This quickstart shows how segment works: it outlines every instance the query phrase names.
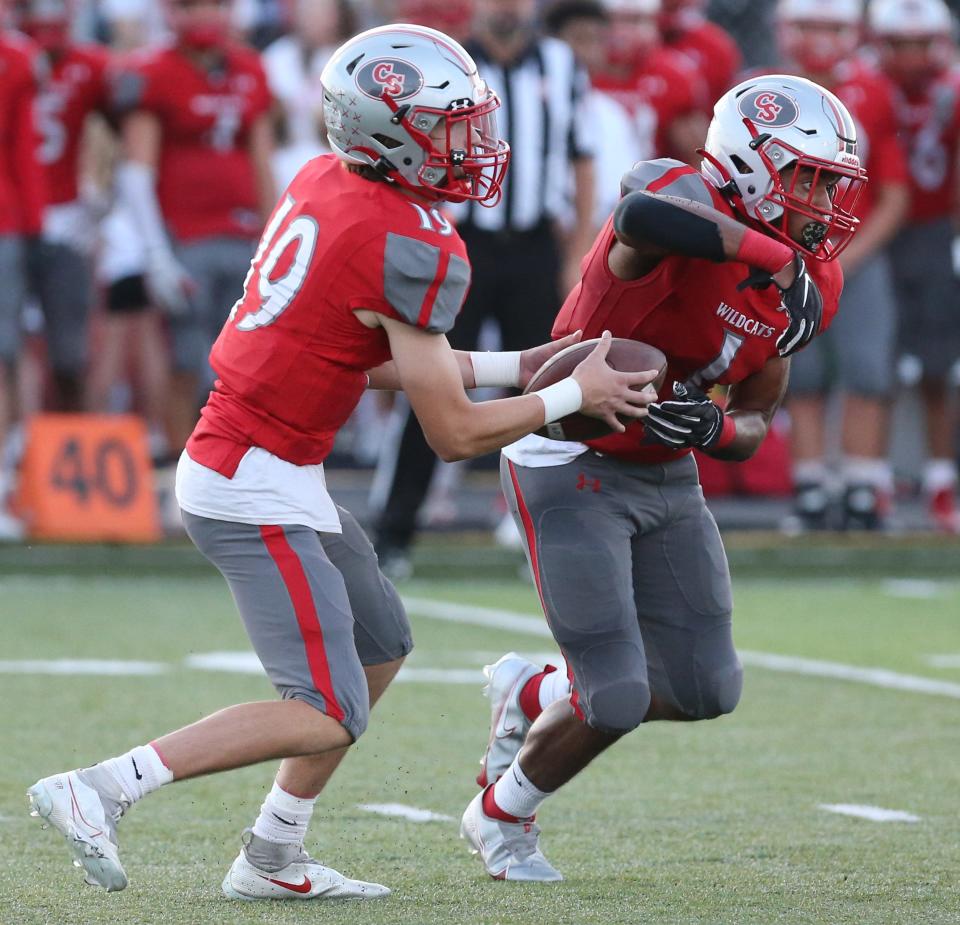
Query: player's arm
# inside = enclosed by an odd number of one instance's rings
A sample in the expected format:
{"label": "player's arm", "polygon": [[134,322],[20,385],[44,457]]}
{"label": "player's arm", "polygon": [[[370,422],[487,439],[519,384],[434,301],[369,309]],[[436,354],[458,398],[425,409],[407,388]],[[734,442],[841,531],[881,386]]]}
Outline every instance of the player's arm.
{"label": "player's arm", "polygon": [[269,111],[256,116],[251,125],[248,143],[248,151],[253,165],[258,201],[262,219],[265,223],[273,211],[277,201],[277,192],[272,167],[272,162],[274,151],[274,126]]}
{"label": "player's arm", "polygon": [[121,132],[123,159],[117,170],[115,179],[118,192],[129,211],[143,242],[146,255],[146,282],[152,298],[156,304],[174,313],[186,311],[191,283],[188,275],[176,258],[165,228],[156,193],[156,174],[160,158],[162,139],[162,126],[158,117],[150,112],[138,109],[129,113],[123,121]]}
{"label": "player's arm", "polygon": [[[564,349],[579,342],[582,332],[577,331],[558,340],[522,351],[500,352],[467,351],[453,350],[461,376],[463,388],[468,390],[483,387],[525,388],[535,372],[549,359]],[[368,388],[379,390],[398,390],[402,389],[395,361],[391,360],[368,372]]]}
{"label": "player's arm", "polygon": [[696,448],[716,458],[734,461],[743,461],[750,458],[757,450],[768,432],[772,419],[786,392],[790,362],[789,358],[775,357],[768,360],[760,370],[730,388],[726,408],[722,409],[700,390],[677,383],[674,387],[674,400],[654,403],[649,406],[644,431],[649,439],[675,449]]}
{"label": "player's arm", "polygon": [[596,349],[574,371],[570,377],[537,393],[486,402],[471,403],[464,390],[461,368],[444,334],[426,332],[414,326],[382,315],[380,321],[387,334],[399,381],[424,431],[427,441],[437,454],[446,461],[468,458],[497,450],[550,422],[578,410],[601,419],[618,432],[625,430],[616,417],[617,412],[637,419],[644,415],[646,406],[655,395],[641,388],[656,377],[656,371],[641,373],[619,373],[604,361],[611,340],[607,333]]}

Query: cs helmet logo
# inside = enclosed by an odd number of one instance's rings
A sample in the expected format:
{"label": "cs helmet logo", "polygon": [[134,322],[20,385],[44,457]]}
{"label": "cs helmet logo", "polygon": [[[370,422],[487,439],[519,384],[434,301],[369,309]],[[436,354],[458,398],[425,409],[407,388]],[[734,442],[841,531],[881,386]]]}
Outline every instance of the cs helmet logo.
{"label": "cs helmet logo", "polygon": [[367,62],[356,71],[356,84],[367,97],[380,100],[385,94],[396,101],[411,97],[421,90],[424,85],[424,78],[419,69],[409,62],[391,58],[383,58]]}
{"label": "cs helmet logo", "polygon": [[767,127],[786,127],[795,123],[799,115],[799,110],[795,101],[784,94],[773,90],[763,90],[745,94],[738,103],[738,108],[741,114],[752,122]]}

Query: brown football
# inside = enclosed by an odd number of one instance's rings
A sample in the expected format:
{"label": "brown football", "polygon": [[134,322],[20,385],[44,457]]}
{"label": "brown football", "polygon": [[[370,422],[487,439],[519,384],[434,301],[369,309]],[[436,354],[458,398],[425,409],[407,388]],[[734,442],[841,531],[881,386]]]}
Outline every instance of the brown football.
{"label": "brown football", "polygon": [[[613,338],[606,360],[611,367],[619,371],[634,372],[657,369],[659,373],[654,385],[658,393],[663,383],[667,368],[667,360],[662,351],[648,344],[624,338]],[[547,361],[533,376],[525,389],[524,394],[538,391],[569,376],[578,365],[588,356],[599,342],[599,338],[580,342],[562,350]],[[601,420],[576,412],[544,426],[535,433],[548,438],[563,441],[584,441],[598,438],[612,433],[611,429]],[[621,418],[624,424],[629,424],[631,419]]]}

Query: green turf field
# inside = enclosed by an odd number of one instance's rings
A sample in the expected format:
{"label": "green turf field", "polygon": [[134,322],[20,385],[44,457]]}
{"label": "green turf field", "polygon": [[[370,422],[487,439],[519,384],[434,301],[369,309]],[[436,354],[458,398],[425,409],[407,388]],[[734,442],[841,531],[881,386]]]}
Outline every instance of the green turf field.
{"label": "green turf field", "polygon": [[[486,702],[480,697],[479,666],[507,649],[548,653],[550,641],[532,632],[483,627],[469,605],[536,615],[536,596],[525,584],[410,583],[401,589],[410,598],[456,602],[461,623],[411,614],[419,647],[410,661],[414,679],[395,685],[375,712],[370,729],[320,802],[308,844],[317,857],[351,875],[389,884],[395,895],[373,904],[230,904],[219,895],[219,883],[273,776],[267,766],[170,786],[135,808],[121,825],[122,853],[131,882],[126,892],[108,895],[83,885],[60,838],[27,816],[24,790],[39,776],[117,753],[229,703],[271,696],[268,683],[258,676],[188,668],[189,656],[247,649],[230,598],[217,578],[75,578],[0,576],[0,788],[0,925],[124,925],[323,921],[420,925],[435,923],[546,925],[553,923],[731,923],[919,923],[960,922],[960,586],[930,583],[738,581],[736,643],[756,660],[769,653],[871,668],[919,677],[947,683],[934,693],[748,665],[743,701],[734,715],[711,723],[646,726],[623,741],[541,811],[544,850],[567,878],[563,884],[521,885],[490,881],[456,836],[460,812],[475,790],[472,781],[487,734]],[[41,674],[21,660],[140,660],[159,664],[154,675]],[[919,822],[881,822],[827,813],[819,804],[863,804],[913,813]],[[401,803],[453,817],[455,821],[414,822],[362,812],[360,803]],[[445,672],[422,681],[427,668]]]}

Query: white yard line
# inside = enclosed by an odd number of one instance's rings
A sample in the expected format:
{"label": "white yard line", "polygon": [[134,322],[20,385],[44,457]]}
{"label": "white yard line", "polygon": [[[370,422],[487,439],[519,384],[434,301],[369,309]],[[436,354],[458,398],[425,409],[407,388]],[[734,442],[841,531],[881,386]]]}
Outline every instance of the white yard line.
{"label": "white yard line", "polygon": [[924,661],[933,668],[960,668],[960,653],[952,654],[936,654],[924,656]]}
{"label": "white yard line", "polygon": [[[890,671],[886,669],[856,666],[834,662],[739,649],[740,660],[746,665],[789,673],[830,678],[866,684],[878,687],[960,699],[960,684]],[[507,630],[539,636],[551,636],[550,631],[543,619],[511,611],[412,597],[404,597],[404,603],[412,613],[429,618]]]}
{"label": "white yard line", "polygon": [[882,591],[889,596],[910,599],[931,599],[943,596],[946,592],[945,583],[935,580],[902,578],[900,579],[890,579],[883,582]]}
{"label": "white yard line", "polygon": [[137,661],[63,659],[55,660],[8,660],[0,661],[0,673],[33,674],[115,676],[144,675],[156,675],[168,671],[170,666],[162,663]]}
{"label": "white yard line", "polygon": [[453,817],[398,803],[386,803],[382,804],[358,804],[358,808],[364,811],[380,815],[403,818],[409,821],[419,823],[435,821],[452,821]]}
{"label": "white yard line", "polygon": [[908,812],[897,810],[892,810],[870,805],[852,804],[819,804],[818,808],[833,813],[861,818],[876,822],[904,822],[913,823],[921,821],[920,817]]}

